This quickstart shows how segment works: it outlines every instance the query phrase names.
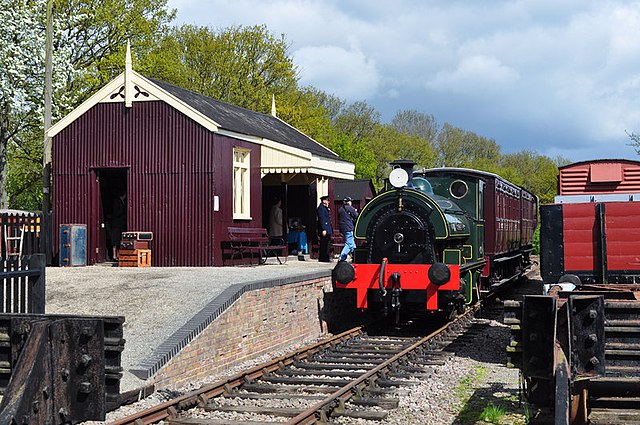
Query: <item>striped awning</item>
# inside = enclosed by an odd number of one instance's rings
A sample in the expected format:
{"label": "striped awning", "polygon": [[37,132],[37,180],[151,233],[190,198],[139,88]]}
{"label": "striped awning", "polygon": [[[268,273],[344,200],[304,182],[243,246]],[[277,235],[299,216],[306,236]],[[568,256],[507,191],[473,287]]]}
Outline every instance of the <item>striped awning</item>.
{"label": "striped awning", "polygon": [[334,178],[349,180],[353,180],[355,175],[354,164],[346,161],[317,156],[311,153],[297,149],[275,142],[262,143],[261,150],[261,172],[263,177],[268,174],[294,174],[305,173],[315,175],[319,177]]}

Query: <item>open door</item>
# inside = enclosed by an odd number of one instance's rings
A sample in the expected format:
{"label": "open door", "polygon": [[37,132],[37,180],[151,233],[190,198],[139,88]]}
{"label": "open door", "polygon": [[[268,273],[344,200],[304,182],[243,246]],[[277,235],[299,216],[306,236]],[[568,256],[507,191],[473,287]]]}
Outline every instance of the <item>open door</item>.
{"label": "open door", "polygon": [[118,247],[120,240],[120,233],[127,230],[128,194],[127,174],[128,170],[124,168],[102,168],[94,170],[96,184],[93,198],[92,219],[93,243],[96,263],[115,261],[117,254],[114,248]]}

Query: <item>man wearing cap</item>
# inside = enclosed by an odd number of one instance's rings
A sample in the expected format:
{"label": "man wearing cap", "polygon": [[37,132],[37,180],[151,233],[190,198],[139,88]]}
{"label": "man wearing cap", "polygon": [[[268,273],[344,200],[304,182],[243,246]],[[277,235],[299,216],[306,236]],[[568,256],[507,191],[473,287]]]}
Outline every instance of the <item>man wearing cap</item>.
{"label": "man wearing cap", "polygon": [[340,261],[345,261],[349,253],[353,253],[356,248],[354,238],[354,225],[358,215],[358,213],[356,209],[352,207],[352,198],[347,196],[343,201],[343,205],[338,212],[339,229],[345,238],[345,244],[340,255]]}
{"label": "man wearing cap", "polygon": [[318,235],[320,240],[319,249],[319,254],[318,258],[320,262],[331,262],[329,253],[332,230],[331,218],[329,204],[329,197],[325,195],[320,198],[321,202],[317,210],[318,222]]}

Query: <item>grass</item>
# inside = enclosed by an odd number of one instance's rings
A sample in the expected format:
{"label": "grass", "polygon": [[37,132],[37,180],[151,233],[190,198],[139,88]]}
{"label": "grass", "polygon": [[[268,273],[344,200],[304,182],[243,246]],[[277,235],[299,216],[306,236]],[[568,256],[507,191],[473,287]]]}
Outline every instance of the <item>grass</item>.
{"label": "grass", "polygon": [[504,416],[506,415],[506,409],[501,406],[497,406],[490,402],[483,410],[480,414],[479,419],[493,424],[499,424]]}
{"label": "grass", "polygon": [[458,383],[454,390],[455,397],[464,405],[458,414],[454,423],[467,425],[470,424],[500,424],[523,425],[527,423],[529,418],[529,413],[525,405],[525,411],[519,414],[513,409],[518,403],[518,397],[514,394],[502,394],[498,396],[493,395],[495,390],[485,391],[476,389],[477,384],[484,382],[490,369],[483,366],[478,366],[471,370],[469,374]]}

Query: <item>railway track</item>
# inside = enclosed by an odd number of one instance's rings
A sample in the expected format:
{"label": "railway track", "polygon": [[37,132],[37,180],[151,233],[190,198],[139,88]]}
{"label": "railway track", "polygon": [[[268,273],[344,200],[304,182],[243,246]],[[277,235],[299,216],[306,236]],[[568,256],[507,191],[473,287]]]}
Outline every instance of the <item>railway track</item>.
{"label": "railway track", "polygon": [[457,318],[423,337],[392,335],[379,336],[367,334],[362,327],[352,329],[214,384],[210,384],[177,398],[127,417],[114,421],[112,425],[141,425],[161,422],[173,425],[225,424],[234,423],[258,424],[280,422],[295,424],[310,424],[319,422],[338,421],[342,418],[356,418],[383,421],[389,411],[398,405],[398,394],[409,391],[412,386],[431,377],[432,368],[443,364],[455,351],[456,344],[464,344],[465,338],[472,340],[482,322],[473,319],[481,313],[485,316],[498,317],[501,313],[501,308],[476,305]]}

